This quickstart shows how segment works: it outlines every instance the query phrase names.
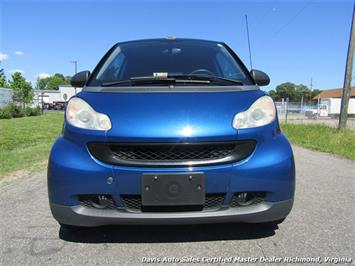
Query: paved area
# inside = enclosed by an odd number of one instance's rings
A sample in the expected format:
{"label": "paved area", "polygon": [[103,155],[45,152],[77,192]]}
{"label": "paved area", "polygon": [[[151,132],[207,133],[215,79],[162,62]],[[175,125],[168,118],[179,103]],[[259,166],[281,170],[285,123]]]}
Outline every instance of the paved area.
{"label": "paved area", "polygon": [[[337,118],[324,117],[320,117],[317,119],[310,119],[305,116],[306,115],[300,114],[290,113],[287,118],[287,122],[289,123],[300,124],[319,124],[331,127],[336,128],[338,127],[339,119]],[[355,131],[355,118],[351,117],[352,118],[349,117],[347,121],[347,128],[351,130]],[[279,114],[279,118],[280,122],[285,122],[285,115],[283,114]]]}
{"label": "paved area", "polygon": [[[236,257],[247,260],[265,258],[291,257],[295,259],[300,258],[320,257],[324,263],[325,257],[336,258],[345,257],[355,259],[355,214],[354,210],[355,194],[355,163],[322,153],[294,147],[297,167],[297,188],[294,209],[284,223],[275,228],[238,224],[227,224],[157,227],[108,227],[73,231],[60,228],[51,216],[48,205],[46,187],[45,172],[22,179],[0,188],[1,215],[0,220],[0,265],[134,265],[142,263],[142,258],[182,258],[186,260],[219,257],[225,258]],[[284,259],[281,264],[285,264]]]}

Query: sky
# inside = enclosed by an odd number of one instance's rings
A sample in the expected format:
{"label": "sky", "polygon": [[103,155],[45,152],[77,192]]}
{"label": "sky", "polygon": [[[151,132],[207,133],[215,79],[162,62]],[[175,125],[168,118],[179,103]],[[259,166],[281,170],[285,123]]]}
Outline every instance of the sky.
{"label": "sky", "polygon": [[350,34],[351,21],[354,3],[352,0],[337,1],[319,1],[315,0],[293,1],[233,1],[229,0],[201,1],[81,1],[77,0],[35,1],[0,0],[0,53],[1,67],[5,69],[5,74],[9,78],[14,71],[21,71],[26,78],[34,84],[38,76],[45,77],[58,72],[67,75],[74,75],[74,66],[70,61],[74,60],[78,61],[78,70],[92,70],[107,50],[117,42],[137,39],[173,36],[214,40],[227,43],[238,55],[249,69],[250,67],[245,21],[245,15],[248,15],[253,68],[262,70],[269,74],[271,82],[264,90],[274,89],[278,84],[288,81],[309,86],[313,79],[313,89],[329,89],[342,87]]}

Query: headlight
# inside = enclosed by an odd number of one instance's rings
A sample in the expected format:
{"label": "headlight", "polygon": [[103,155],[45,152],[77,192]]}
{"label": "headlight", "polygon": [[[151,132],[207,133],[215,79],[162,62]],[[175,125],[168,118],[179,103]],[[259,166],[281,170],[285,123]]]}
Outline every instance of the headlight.
{"label": "headlight", "polygon": [[270,96],[262,96],[251,105],[249,109],[243,112],[236,114],[233,120],[233,127],[237,129],[248,128],[252,128],[262,126],[270,123],[274,120],[276,115],[276,111],[274,103]]}
{"label": "headlight", "polygon": [[76,97],[71,99],[68,104],[66,110],[66,120],[72,125],[76,127],[81,128],[95,130],[101,130],[105,131],[111,129],[111,122],[108,116],[97,112],[87,103],[81,99]]}

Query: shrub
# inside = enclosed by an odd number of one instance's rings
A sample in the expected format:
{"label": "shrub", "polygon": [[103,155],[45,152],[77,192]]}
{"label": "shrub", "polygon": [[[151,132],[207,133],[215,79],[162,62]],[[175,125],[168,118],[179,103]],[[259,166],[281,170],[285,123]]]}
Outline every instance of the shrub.
{"label": "shrub", "polygon": [[31,115],[34,116],[38,116],[42,114],[41,109],[38,105],[37,107],[32,108],[32,110]]}
{"label": "shrub", "polygon": [[40,107],[36,107],[32,108],[30,107],[26,107],[24,110],[24,114],[27,116],[36,116],[41,115],[41,111]]}
{"label": "shrub", "polygon": [[32,108],[30,107],[26,107],[23,111],[26,117],[27,116],[31,116],[32,114]]}
{"label": "shrub", "polygon": [[0,109],[0,119],[8,119],[12,118],[12,116],[10,110],[7,108],[4,108]]}
{"label": "shrub", "polygon": [[0,109],[0,119],[5,119],[21,117],[28,116],[36,116],[41,115],[41,108],[37,106],[38,107],[31,108],[33,107],[27,107],[23,109],[17,105],[13,103],[9,103],[9,104],[4,107],[5,108]]}
{"label": "shrub", "polygon": [[19,117],[23,117],[25,115],[22,109],[22,108],[17,105],[13,103],[10,103],[4,108],[7,109],[10,111],[12,117],[16,118]]}

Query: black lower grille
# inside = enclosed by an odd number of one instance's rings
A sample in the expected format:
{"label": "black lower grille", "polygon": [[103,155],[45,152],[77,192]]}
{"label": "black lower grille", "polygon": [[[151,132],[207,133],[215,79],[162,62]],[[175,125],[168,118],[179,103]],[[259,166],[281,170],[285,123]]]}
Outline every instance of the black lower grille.
{"label": "black lower grille", "polygon": [[126,165],[152,167],[186,166],[211,165],[234,162],[244,159],[252,153],[255,147],[256,142],[252,140],[229,142],[210,142],[188,143],[89,143],[88,146],[91,153],[99,160],[108,163],[118,165]]}
{"label": "black lower grille", "polygon": [[[211,194],[206,194],[205,201],[205,203],[200,210],[215,210],[221,208],[223,204],[225,197],[225,193],[215,193]],[[130,211],[142,211],[141,196],[139,195],[122,195],[121,197],[125,205],[125,208]],[[167,208],[173,210],[174,208],[172,207]],[[156,209],[162,210],[162,208],[158,208]],[[185,210],[182,208],[180,208],[180,210]]]}

